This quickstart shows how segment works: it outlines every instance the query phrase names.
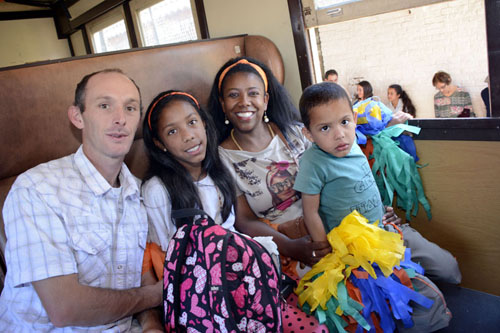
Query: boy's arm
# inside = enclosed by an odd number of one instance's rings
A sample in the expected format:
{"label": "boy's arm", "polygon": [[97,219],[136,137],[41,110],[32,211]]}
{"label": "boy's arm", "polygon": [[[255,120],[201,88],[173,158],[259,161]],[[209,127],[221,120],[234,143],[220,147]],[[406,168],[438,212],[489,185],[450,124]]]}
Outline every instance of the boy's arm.
{"label": "boy's arm", "polygon": [[302,199],[304,218],[305,223],[308,230],[314,242],[315,241],[327,241],[326,233],[321,219],[318,212],[320,201],[320,194],[316,194],[312,195],[310,194],[302,193]]}

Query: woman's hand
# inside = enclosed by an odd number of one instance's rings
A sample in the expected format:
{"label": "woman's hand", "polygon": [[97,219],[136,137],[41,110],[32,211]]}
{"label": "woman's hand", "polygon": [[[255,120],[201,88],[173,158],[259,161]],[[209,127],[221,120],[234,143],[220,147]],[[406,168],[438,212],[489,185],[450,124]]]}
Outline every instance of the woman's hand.
{"label": "woman's hand", "polygon": [[382,219],[382,222],[384,225],[388,223],[393,223],[398,226],[401,225],[402,219],[397,216],[394,211],[394,208],[390,206],[386,206],[385,209],[386,209],[386,213],[384,215]]}
{"label": "woman's hand", "polygon": [[327,241],[315,242],[312,241],[311,237],[308,235],[301,238],[295,239],[289,239],[287,249],[288,256],[295,260],[297,260],[309,266],[312,266],[318,262],[322,258],[333,251]]}

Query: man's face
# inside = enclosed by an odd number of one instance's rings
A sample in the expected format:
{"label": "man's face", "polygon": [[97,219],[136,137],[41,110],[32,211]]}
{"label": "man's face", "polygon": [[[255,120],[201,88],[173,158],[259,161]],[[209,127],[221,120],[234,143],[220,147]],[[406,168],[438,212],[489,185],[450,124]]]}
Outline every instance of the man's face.
{"label": "man's face", "polygon": [[73,122],[78,128],[82,129],[83,150],[86,155],[94,164],[105,165],[111,161],[122,160],[130,148],[141,117],[140,110],[140,95],[134,83],[123,74],[111,72],[97,74],[89,79],[85,92],[85,111],[80,113],[80,123]]}
{"label": "man's face", "polygon": [[330,74],[326,79],[326,81],[337,83],[338,79],[338,75],[332,74]]}

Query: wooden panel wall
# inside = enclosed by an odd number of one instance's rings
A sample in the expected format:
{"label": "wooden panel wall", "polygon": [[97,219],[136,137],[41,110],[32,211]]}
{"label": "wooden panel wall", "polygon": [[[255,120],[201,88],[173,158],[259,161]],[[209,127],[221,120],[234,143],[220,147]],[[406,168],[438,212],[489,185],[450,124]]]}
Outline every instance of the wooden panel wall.
{"label": "wooden panel wall", "polygon": [[468,141],[416,141],[417,150],[421,164],[430,164],[420,170],[426,194],[430,202],[433,216],[432,220],[428,221],[423,209],[419,210],[418,216],[411,221],[411,225],[429,239],[450,251],[458,259],[463,277],[462,286],[500,295],[500,284],[498,283],[500,274],[500,142]]}

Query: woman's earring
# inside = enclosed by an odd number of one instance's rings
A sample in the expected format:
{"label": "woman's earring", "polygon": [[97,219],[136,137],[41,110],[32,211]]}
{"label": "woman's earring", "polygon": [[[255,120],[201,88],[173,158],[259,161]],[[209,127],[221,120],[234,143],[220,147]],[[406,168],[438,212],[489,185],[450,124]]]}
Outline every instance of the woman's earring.
{"label": "woman's earring", "polygon": [[267,116],[267,110],[266,112],[265,110],[263,119],[265,123],[268,123],[269,122],[269,118]]}
{"label": "woman's earring", "polygon": [[225,125],[229,125],[230,121],[228,120],[227,116],[225,116],[225,120],[224,121]]}
{"label": "woman's earring", "polygon": [[167,149],[165,148],[163,148],[163,152],[167,152]]}

